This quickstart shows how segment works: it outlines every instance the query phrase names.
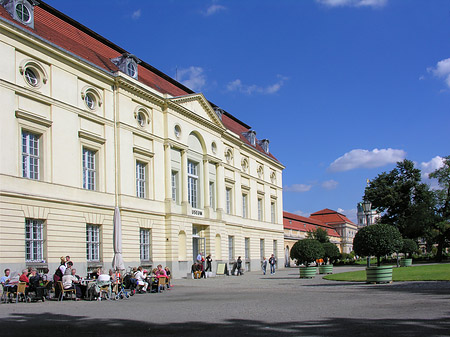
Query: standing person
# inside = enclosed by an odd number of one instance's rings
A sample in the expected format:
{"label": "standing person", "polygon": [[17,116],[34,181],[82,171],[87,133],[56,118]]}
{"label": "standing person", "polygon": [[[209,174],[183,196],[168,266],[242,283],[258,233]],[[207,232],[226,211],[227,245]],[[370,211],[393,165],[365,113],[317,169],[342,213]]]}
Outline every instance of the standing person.
{"label": "standing person", "polygon": [[269,260],[270,269],[271,275],[274,275],[275,274],[275,270],[276,258],[275,259],[274,254],[272,254]]}
{"label": "standing person", "polygon": [[236,263],[237,272],[237,276],[242,275],[242,261],[241,256],[239,256]]}
{"label": "standing person", "polygon": [[264,276],[266,273],[267,264],[267,260],[264,256],[261,264],[261,265],[263,273]]}
{"label": "standing person", "polygon": [[210,254],[208,254],[208,256],[206,258],[206,267],[205,272],[212,272],[212,259]]}
{"label": "standing person", "polygon": [[196,258],[197,262],[200,263],[202,262],[202,254],[199,252]]}

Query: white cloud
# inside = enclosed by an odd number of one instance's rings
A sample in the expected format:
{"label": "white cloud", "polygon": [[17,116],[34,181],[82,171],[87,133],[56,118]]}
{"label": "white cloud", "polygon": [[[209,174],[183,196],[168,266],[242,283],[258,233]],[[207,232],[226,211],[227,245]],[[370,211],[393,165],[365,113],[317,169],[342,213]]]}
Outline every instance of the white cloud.
{"label": "white cloud", "polygon": [[339,184],[337,181],[333,180],[330,180],[322,182],[321,187],[327,190],[331,190],[336,189]]}
{"label": "white cloud", "polygon": [[349,220],[356,224],[357,224],[357,212],[356,208],[348,210],[342,209],[343,208],[338,208],[337,211],[338,212],[345,215]]}
{"label": "white cloud", "polygon": [[290,186],[285,186],[283,187],[284,191],[301,193],[309,191],[312,187],[312,185],[302,184],[294,184]]}
{"label": "white cloud", "polygon": [[291,212],[294,214],[305,217],[309,217],[311,213],[304,212],[300,210],[296,210],[298,211]]}
{"label": "white cloud", "polygon": [[384,6],[387,4],[387,0],[317,0],[315,1],[319,3],[325,5],[329,7],[342,7],[346,6],[351,7],[368,7],[379,8]]}
{"label": "white cloud", "polygon": [[131,18],[132,16],[132,19],[136,20],[140,18],[142,13],[141,14],[141,9],[139,9],[133,12]]}
{"label": "white cloud", "polygon": [[206,82],[206,76],[204,72],[203,68],[194,66],[183,69],[179,69],[177,73],[177,80],[187,87],[195,91],[201,91],[204,86],[205,86]]}
{"label": "white cloud", "polygon": [[226,7],[221,5],[216,4],[212,4],[214,5],[209,6],[203,14],[206,16],[209,16],[218,13],[218,12],[226,10]]}
{"label": "white cloud", "polygon": [[438,62],[435,67],[431,67],[427,68],[428,72],[433,74],[435,77],[439,78],[443,78],[448,87],[450,88],[450,58],[448,58]]}
{"label": "white cloud", "polygon": [[237,91],[246,94],[250,95],[255,93],[262,94],[273,94],[279,91],[285,82],[288,78],[277,74],[278,80],[275,84],[269,85],[265,87],[256,85],[249,85],[243,84],[241,80],[237,79],[227,84],[227,91]]}
{"label": "white cloud", "polygon": [[429,178],[429,174],[440,168],[444,165],[444,158],[440,157],[441,156],[436,156],[429,161],[427,162],[422,162],[420,165],[421,172],[422,178],[425,183],[429,184],[432,189],[436,189],[440,187],[439,186],[437,179],[431,179]]}
{"label": "white cloud", "polygon": [[328,171],[337,172],[347,171],[360,168],[374,168],[401,161],[406,157],[406,151],[389,148],[387,149],[375,149],[371,151],[360,149],[356,149],[346,153],[342,156],[338,158],[329,166]]}

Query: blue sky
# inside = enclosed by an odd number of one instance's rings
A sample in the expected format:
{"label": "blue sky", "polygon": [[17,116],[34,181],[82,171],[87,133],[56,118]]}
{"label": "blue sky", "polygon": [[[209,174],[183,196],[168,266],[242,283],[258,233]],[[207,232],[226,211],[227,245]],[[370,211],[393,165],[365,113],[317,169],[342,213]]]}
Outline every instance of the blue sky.
{"label": "blue sky", "polygon": [[52,0],[46,2],[194,90],[203,93],[208,99],[251,126],[259,139],[270,138],[270,150],[286,167],[283,174],[284,210],[306,216],[324,208],[339,210],[355,220],[356,204],[363,196],[366,180],[393,168],[396,162],[405,158],[412,160],[426,173],[435,170],[450,151],[450,1],[444,0],[227,0],[162,0],[62,1]]}

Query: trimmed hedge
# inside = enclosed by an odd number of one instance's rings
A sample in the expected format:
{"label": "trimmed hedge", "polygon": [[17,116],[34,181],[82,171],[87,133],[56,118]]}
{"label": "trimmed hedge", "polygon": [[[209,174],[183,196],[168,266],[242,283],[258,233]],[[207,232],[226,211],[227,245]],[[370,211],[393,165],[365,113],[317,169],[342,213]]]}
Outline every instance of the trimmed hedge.
{"label": "trimmed hedge", "polygon": [[303,239],[305,240],[300,240],[295,243],[291,250],[290,255],[291,258],[296,260],[297,265],[303,264],[307,266],[312,262],[316,260],[324,257],[324,249],[322,245],[319,241],[312,239]]}

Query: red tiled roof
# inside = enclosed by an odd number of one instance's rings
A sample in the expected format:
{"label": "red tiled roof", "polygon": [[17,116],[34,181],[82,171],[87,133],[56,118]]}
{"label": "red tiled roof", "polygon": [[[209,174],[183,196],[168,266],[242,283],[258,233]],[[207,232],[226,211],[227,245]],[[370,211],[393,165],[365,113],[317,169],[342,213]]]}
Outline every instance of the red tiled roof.
{"label": "red tiled roof", "polygon": [[310,214],[310,218],[315,218],[313,219],[319,220],[328,224],[336,224],[345,223],[354,224],[353,222],[349,220],[346,216],[338,212],[328,209],[323,209],[323,210]]}
{"label": "red tiled roof", "polygon": [[335,229],[323,222],[319,220],[308,218],[291,213],[287,212],[283,212],[283,224],[284,228],[288,229],[292,229],[304,232],[313,231],[319,227],[327,231],[328,235],[335,237],[339,237],[339,235]]}
{"label": "red tiled roof", "polygon": [[[11,18],[10,14],[5,10],[3,6],[0,6],[0,16],[25,29],[33,33],[47,41],[91,63],[108,72],[115,72],[119,70],[110,60],[128,52],[118,46],[45,3],[41,1],[39,5],[34,8],[34,29],[30,28]],[[195,93],[193,91],[163,73],[145,62],[141,62],[138,66],[138,81],[162,93],[166,93],[175,97]],[[253,147],[258,151],[274,160],[278,161],[273,155],[264,151],[259,144],[254,146],[241,134],[250,130],[248,126],[227,113],[222,115],[224,126],[239,135],[240,139],[245,143]]]}

